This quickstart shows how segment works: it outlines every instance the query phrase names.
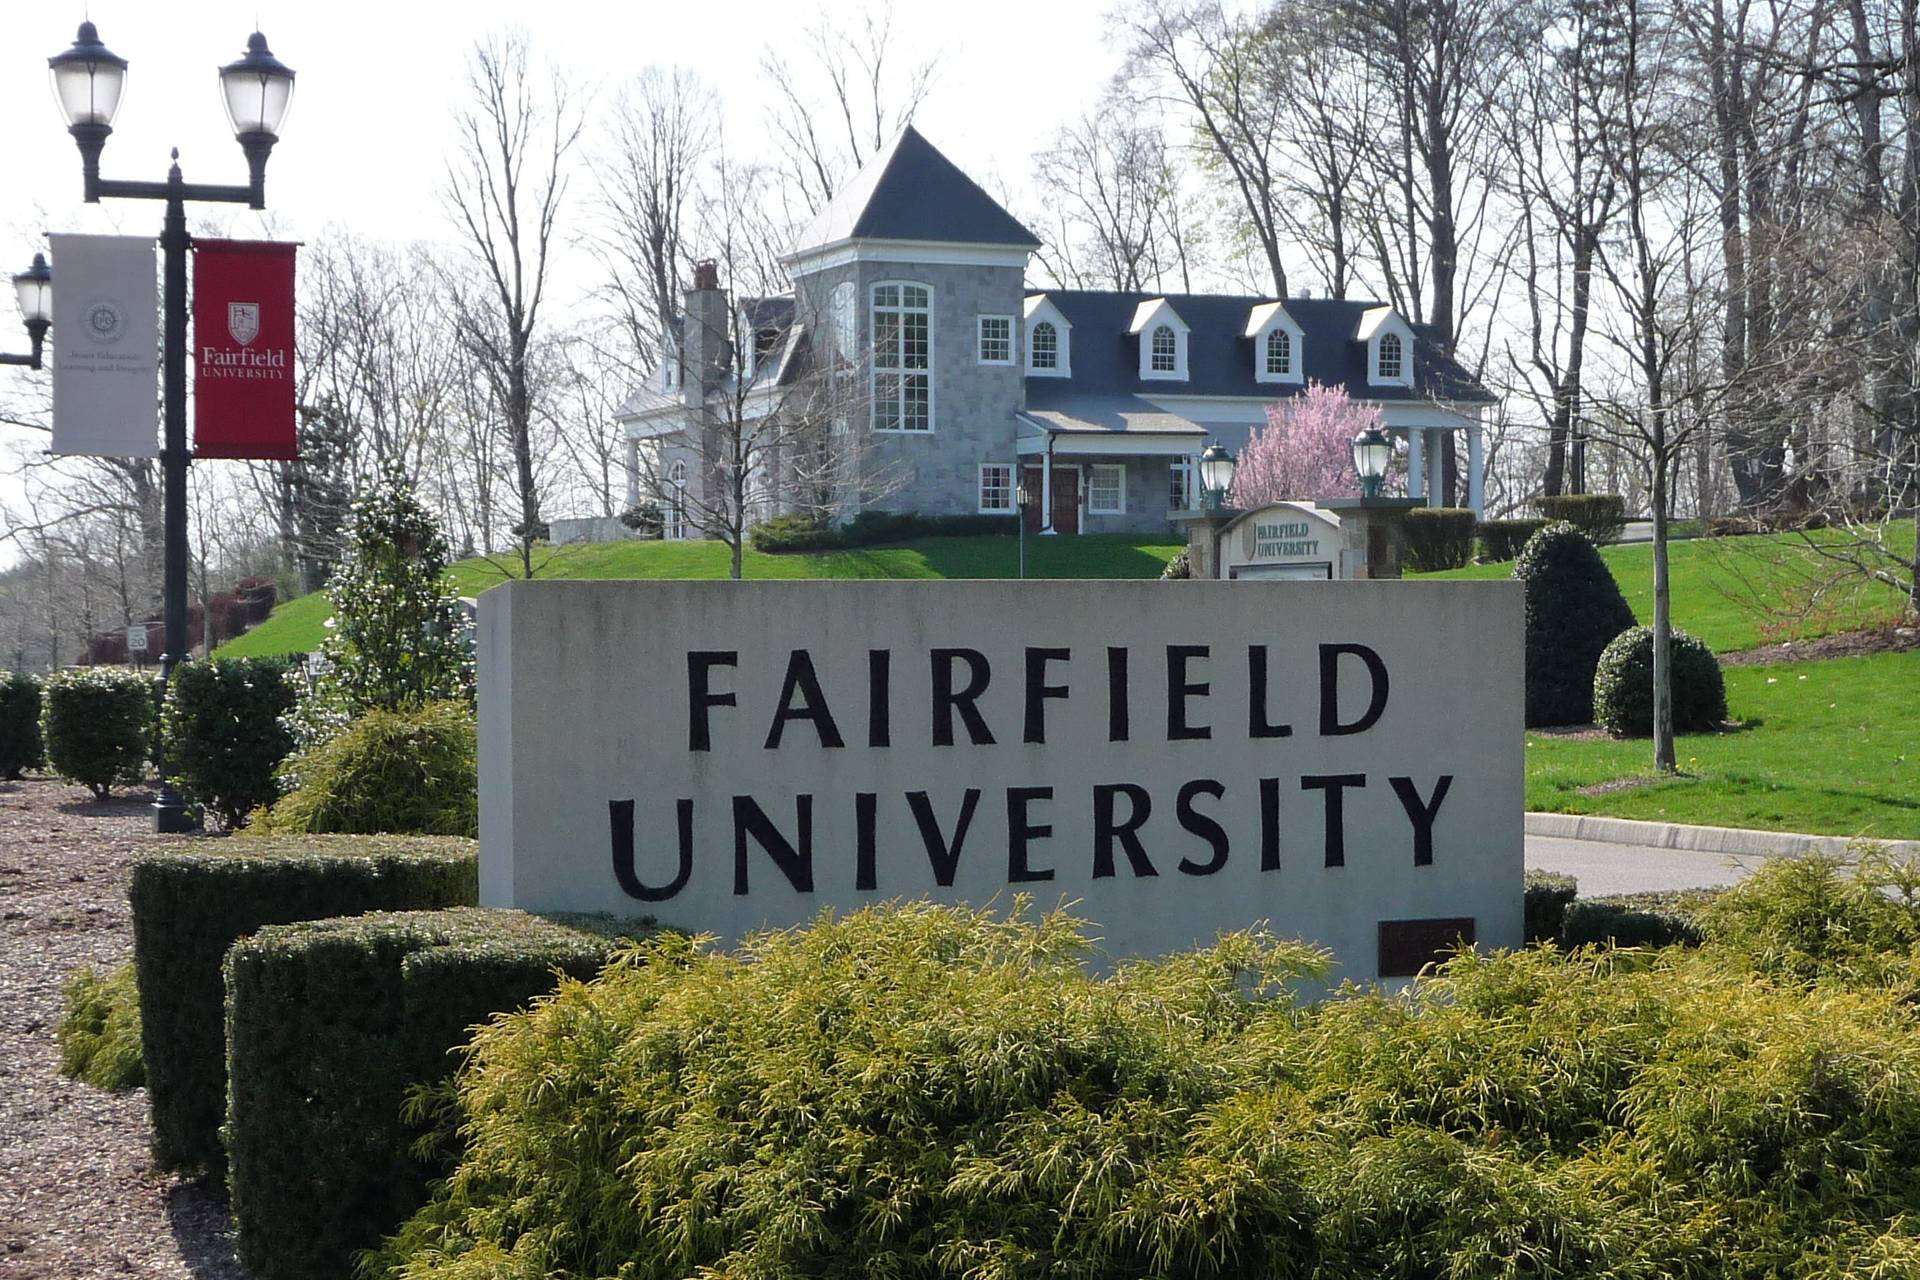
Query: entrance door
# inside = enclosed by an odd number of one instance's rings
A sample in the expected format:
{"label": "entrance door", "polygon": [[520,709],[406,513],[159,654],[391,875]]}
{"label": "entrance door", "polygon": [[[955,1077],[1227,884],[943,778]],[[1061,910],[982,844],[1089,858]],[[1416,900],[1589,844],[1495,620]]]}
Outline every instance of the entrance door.
{"label": "entrance door", "polygon": [[[1052,475],[1052,528],[1059,534],[1077,534],[1079,530],[1080,494],[1079,473],[1076,468],[1055,465]],[[1022,516],[1027,533],[1038,533],[1041,529],[1042,472],[1039,466],[1027,466],[1022,470]]]}

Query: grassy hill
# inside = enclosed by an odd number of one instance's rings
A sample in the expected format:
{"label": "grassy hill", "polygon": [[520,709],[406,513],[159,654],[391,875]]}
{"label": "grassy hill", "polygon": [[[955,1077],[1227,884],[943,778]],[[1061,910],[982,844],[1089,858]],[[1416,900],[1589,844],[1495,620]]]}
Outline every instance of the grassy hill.
{"label": "grassy hill", "polygon": [[[931,579],[1014,578],[1019,574],[1019,539],[1000,536],[925,539],[894,546],[831,552],[770,555],[747,551],[743,567],[747,579]],[[629,541],[546,549],[536,561],[536,577],[544,579],[725,579],[729,572],[729,548],[718,542]],[[1026,539],[1027,575],[1034,578],[1156,578],[1184,543],[1170,536],[1091,535]],[[281,604],[266,622],[216,650],[218,656],[247,656],[308,651],[320,645],[331,606],[322,592]],[[475,595],[506,580],[517,561],[466,560],[453,566],[452,575],[461,594]]]}

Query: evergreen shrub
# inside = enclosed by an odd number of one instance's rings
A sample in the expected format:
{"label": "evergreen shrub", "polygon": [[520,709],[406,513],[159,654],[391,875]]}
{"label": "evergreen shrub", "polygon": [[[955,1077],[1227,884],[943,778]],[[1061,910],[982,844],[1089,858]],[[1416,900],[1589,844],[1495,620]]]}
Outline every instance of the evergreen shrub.
{"label": "evergreen shrub", "polygon": [[40,725],[41,711],[41,683],[31,674],[0,671],[0,780],[19,779],[26,770],[40,767],[42,760]]}
{"label": "evergreen shrub", "polygon": [[1548,525],[1530,538],[1515,561],[1514,575],[1523,585],[1525,597],[1525,722],[1528,727],[1589,723],[1593,717],[1594,672],[1602,652],[1615,637],[1634,624],[1634,617],[1604,561],[1584,535],[1565,522]]}
{"label": "evergreen shrub", "polygon": [[374,911],[428,909],[474,904],[478,895],[477,848],[472,841],[451,838],[333,837],[278,838],[249,835],[142,855],[132,863],[129,889],[156,1162],[164,1166],[218,1168],[223,1158],[219,1130],[226,1107],[222,958],[234,941],[267,925]]}
{"label": "evergreen shrub", "polygon": [[170,681],[162,725],[177,785],[191,802],[202,807],[223,831],[235,828],[253,810],[272,801],[278,793],[274,773],[293,748],[293,736],[283,719],[295,704],[295,687],[287,677],[297,657],[221,658],[184,664],[175,670]]}
{"label": "evergreen shrub", "polygon": [[1482,521],[1476,526],[1483,561],[1491,563],[1512,561],[1531,537],[1548,523],[1544,520],[1517,518]]}
{"label": "evergreen shrub", "polygon": [[[1913,1274],[1920,1252],[1911,1224],[1920,1198],[1920,1017],[1910,992],[1827,966],[1811,984],[1773,981],[1732,944],[1622,951],[1537,949],[1455,958],[1397,993],[1350,987],[1304,1007],[1284,994],[1312,954],[1259,936],[1088,975],[1086,932],[1071,922],[908,904],[757,938],[736,955],[709,955],[682,941],[652,940],[590,983],[563,982],[552,999],[481,1029],[452,1093],[466,1148],[456,1171],[362,1272],[417,1280],[548,1276],[938,1277],[1506,1276],[1716,1279]],[[1864,900],[1845,907],[1820,937],[1865,936]],[[1898,934],[1886,934],[1886,964],[1911,964]]]}
{"label": "evergreen shrub", "polygon": [[427,912],[383,913],[266,927],[235,944],[226,956],[229,1181],[239,1258],[261,1280],[328,1280],[349,1274],[354,1252],[376,1245],[423,1203],[428,1181],[449,1172],[452,1152],[435,1145],[426,1108],[407,1109],[408,1094],[440,1085],[451,1075],[472,1027],[550,992],[561,974],[583,981],[596,975],[634,924],[593,917],[539,917],[516,911],[467,907]]}
{"label": "evergreen shrub", "polygon": [[1406,529],[1408,568],[1417,572],[1430,572],[1464,566],[1472,559],[1475,522],[1473,511],[1463,508],[1416,508],[1407,511]]}
{"label": "evergreen shrub", "polygon": [[1524,934],[1526,942],[1533,943],[1554,940],[1560,937],[1567,909],[1577,896],[1577,880],[1569,875],[1529,869],[1524,875]]}
{"label": "evergreen shrub", "polygon": [[1852,862],[1821,855],[1769,859],[1755,875],[1719,895],[1699,914],[1703,930],[1716,945],[1739,956],[1746,966],[1777,981],[1886,985],[1906,992],[1909,1002],[1920,997],[1920,869],[1886,856],[1881,848],[1862,841]]}
{"label": "evergreen shrub", "polygon": [[141,1017],[134,965],[130,961],[101,976],[88,965],[75,972],[63,986],[63,1009],[56,1031],[61,1074],[115,1093],[139,1087],[145,1079],[141,1045]]}
{"label": "evergreen shrub", "polygon": [[473,711],[461,702],[442,702],[411,710],[367,712],[340,733],[306,753],[299,762],[299,786],[261,812],[258,821],[263,831],[278,834],[399,834],[477,836],[477,738]]}
{"label": "evergreen shrub", "polygon": [[797,552],[836,549],[846,545],[842,532],[807,515],[784,515],[755,524],[748,532],[748,542],[754,550],[764,553]]}
{"label": "evergreen shrub", "polygon": [[1567,948],[1599,944],[1614,947],[1663,947],[1675,945],[1698,945],[1704,936],[1694,914],[1657,901],[1648,901],[1643,894],[1576,900],[1567,905],[1558,941]]}
{"label": "evergreen shrub", "polygon": [[1596,494],[1577,494],[1542,497],[1535,500],[1535,506],[1545,520],[1550,522],[1563,521],[1574,525],[1596,545],[1607,545],[1617,541],[1625,529],[1625,499],[1618,495]]}
{"label": "evergreen shrub", "polygon": [[43,686],[40,732],[47,765],[55,774],[88,787],[97,799],[108,799],[114,786],[139,783],[145,776],[152,747],[155,712],[153,683],[129,668],[68,668],[50,675]]}
{"label": "evergreen shrub", "polygon": [[1170,558],[1161,574],[1161,580],[1191,580],[1192,570],[1189,548],[1183,548]]}
{"label": "evergreen shrub", "polygon": [[[1603,649],[1594,675],[1593,708],[1595,720],[1614,737],[1646,737],[1653,732],[1653,633],[1650,627],[1638,626],[1625,630]],[[1672,722],[1675,733],[1713,731],[1728,717],[1724,680],[1719,663],[1707,644],[1676,628],[1670,636]]]}

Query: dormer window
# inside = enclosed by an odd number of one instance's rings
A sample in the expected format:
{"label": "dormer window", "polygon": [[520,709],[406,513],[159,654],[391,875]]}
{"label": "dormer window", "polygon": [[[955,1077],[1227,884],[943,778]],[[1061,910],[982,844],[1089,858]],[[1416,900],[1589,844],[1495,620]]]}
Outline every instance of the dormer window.
{"label": "dormer window", "polygon": [[1403,355],[1402,340],[1398,334],[1389,332],[1381,335],[1378,348],[1378,379],[1382,381],[1399,381],[1403,376]]}
{"label": "dormer window", "polygon": [[1058,332],[1052,323],[1043,320],[1034,327],[1031,342],[1031,363],[1034,368],[1052,370],[1058,367]]}
{"label": "dormer window", "polygon": [[1161,325],[1152,330],[1151,343],[1150,367],[1153,372],[1171,374],[1177,372],[1178,343],[1176,335],[1171,326]]}
{"label": "dormer window", "polygon": [[1292,346],[1291,335],[1283,329],[1275,329],[1267,333],[1264,357],[1266,374],[1277,376],[1283,376],[1292,373]]}

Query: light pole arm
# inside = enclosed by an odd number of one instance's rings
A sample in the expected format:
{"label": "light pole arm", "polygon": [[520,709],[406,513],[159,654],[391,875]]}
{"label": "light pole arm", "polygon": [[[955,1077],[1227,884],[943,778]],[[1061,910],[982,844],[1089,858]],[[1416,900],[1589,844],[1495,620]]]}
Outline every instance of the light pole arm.
{"label": "light pole arm", "polygon": [[34,370],[40,370],[43,366],[43,347],[45,335],[49,327],[49,322],[44,320],[28,321],[27,326],[31,343],[31,353],[24,355],[20,354],[0,353],[0,366],[11,366],[24,367]]}

